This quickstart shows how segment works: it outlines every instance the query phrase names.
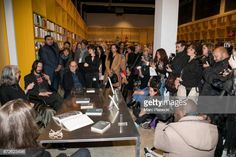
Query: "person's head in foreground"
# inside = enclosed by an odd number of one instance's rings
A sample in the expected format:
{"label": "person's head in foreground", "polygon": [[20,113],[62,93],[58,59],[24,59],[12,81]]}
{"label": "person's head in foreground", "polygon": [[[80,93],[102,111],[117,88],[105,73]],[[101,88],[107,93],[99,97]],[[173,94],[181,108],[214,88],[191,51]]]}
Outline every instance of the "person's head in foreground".
{"label": "person's head in foreground", "polygon": [[0,136],[0,148],[12,149],[29,148],[33,148],[38,147],[36,140],[39,134],[38,132],[38,128],[35,122],[35,114],[31,106],[28,102],[21,99],[16,99],[18,100],[13,100],[8,102],[3,106],[0,109],[0,129],[1,127]]}
{"label": "person's head in foreground", "polygon": [[[26,150],[24,156],[31,157],[43,157],[41,156],[47,157],[51,157],[50,153],[45,150],[46,149],[40,148],[40,147],[37,141],[37,139],[39,135],[39,131],[37,126],[35,122],[35,113],[30,104],[30,103],[24,100],[20,99],[16,99],[8,102],[3,106],[0,109],[0,148],[3,149],[22,149]],[[71,155],[73,157],[91,157],[89,150],[84,148],[85,149],[80,149]],[[64,153],[62,153],[57,156],[68,156]]]}
{"label": "person's head in foreground", "polygon": [[20,71],[16,65],[8,65],[4,67],[2,71],[2,73],[0,79],[0,87],[1,85],[10,86],[18,84],[19,81],[21,76],[20,75]]}
{"label": "person's head in foreground", "polygon": [[213,157],[216,147],[218,140],[218,133],[217,126],[213,125],[209,123],[205,120],[204,116],[199,116],[196,111],[197,111],[197,107],[194,101],[190,100],[186,101],[185,105],[180,106],[175,109],[175,116],[176,122],[168,124],[169,125],[162,123],[158,123],[155,132],[154,144],[155,148],[159,149],[165,152],[165,157]]}

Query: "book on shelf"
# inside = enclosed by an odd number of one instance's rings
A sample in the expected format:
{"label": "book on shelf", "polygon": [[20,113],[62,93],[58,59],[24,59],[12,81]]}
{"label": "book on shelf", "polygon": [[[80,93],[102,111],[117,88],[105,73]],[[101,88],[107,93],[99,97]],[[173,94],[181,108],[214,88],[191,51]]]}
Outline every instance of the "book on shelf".
{"label": "book on shelf", "polygon": [[55,31],[59,33],[64,34],[64,28],[58,25],[55,25]]}
{"label": "book on shelf", "polygon": [[52,22],[47,20],[47,29],[52,30],[50,31],[55,31],[55,24]]}
{"label": "book on shelf", "polygon": [[98,122],[91,126],[91,131],[94,132],[102,134],[106,131],[111,127],[111,123],[107,121],[98,121]]}
{"label": "book on shelf", "polygon": [[33,15],[34,21],[34,25],[38,25],[37,26],[46,28],[47,24],[46,19],[41,16],[34,13]]}
{"label": "book on shelf", "polygon": [[92,103],[80,103],[80,108],[83,109],[92,109],[94,106],[94,104]]}
{"label": "book on shelf", "polygon": [[38,50],[45,44],[44,42],[36,41],[35,42],[35,49]]}
{"label": "book on shelf", "polygon": [[74,131],[75,130],[86,126],[94,123],[93,120],[92,120],[86,115],[79,111],[71,111],[73,112],[69,112],[54,116],[53,115],[53,120],[59,125],[66,130],[70,131]]}
{"label": "book on shelf", "polygon": [[87,109],[85,114],[89,116],[101,116],[103,112],[103,109],[101,108],[96,108],[92,109]]}
{"label": "book on shelf", "polygon": [[34,27],[35,37],[38,38],[44,38],[44,36],[48,34],[48,32],[42,28],[36,26]]}
{"label": "book on shelf", "polygon": [[76,101],[76,103],[80,103],[81,104],[86,103],[90,103],[90,98],[77,98]]}

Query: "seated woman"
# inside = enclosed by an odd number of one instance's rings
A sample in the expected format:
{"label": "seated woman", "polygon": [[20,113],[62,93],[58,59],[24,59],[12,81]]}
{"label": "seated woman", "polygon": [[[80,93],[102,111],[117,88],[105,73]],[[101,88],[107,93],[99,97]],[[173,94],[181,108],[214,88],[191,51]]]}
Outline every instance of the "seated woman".
{"label": "seated woman", "polygon": [[82,76],[82,73],[78,71],[78,66],[76,62],[77,61],[71,61],[69,64],[69,70],[64,74],[63,79],[63,83],[62,85],[64,89],[64,98],[67,98],[70,94],[72,90],[80,89],[81,88],[85,87],[85,82]]}
{"label": "seated woman", "polygon": [[141,103],[144,99],[145,97],[149,95],[149,93],[150,85],[154,83],[158,83],[158,88],[160,85],[160,79],[157,77],[151,77],[149,80],[147,87],[144,88],[140,90],[136,90],[133,92],[132,99],[127,105],[129,108],[134,108],[132,107],[136,106],[136,103]]}
{"label": "seated woman", "polygon": [[[139,103],[135,105],[137,106],[133,109],[133,113],[136,118],[135,123],[137,126],[141,125],[142,127],[147,128],[146,125],[150,123],[152,119],[154,119],[156,115],[154,114],[146,114],[143,107],[140,106],[140,105],[142,102]],[[149,85],[150,83],[149,88],[149,92],[148,96],[151,97],[158,96],[159,94],[159,89],[158,85],[159,87],[157,80],[153,79],[151,79]],[[144,100],[146,96],[145,95],[142,99],[142,101]]]}
{"label": "seated woman", "polygon": [[96,47],[93,45],[89,45],[88,48],[89,55],[85,58],[84,68],[86,72],[86,77],[85,75],[86,81],[86,87],[89,88],[98,88],[99,86],[98,87],[99,79],[99,57],[97,53]]}
{"label": "seated woman", "polygon": [[[25,153],[24,156],[30,157],[34,156],[35,157],[51,157],[50,153],[45,150],[46,149],[40,148],[40,147],[36,140],[38,138],[39,134],[39,130],[34,120],[35,114],[30,103],[21,99],[18,99],[10,101],[0,108],[0,125],[1,129],[0,136],[0,148],[3,149],[25,149]],[[80,149],[80,150],[71,155],[71,157],[91,157],[90,152],[86,149]],[[65,154],[61,154],[59,155],[63,157],[63,155],[66,156]]]}
{"label": "seated woman", "polygon": [[31,90],[34,86],[34,83],[29,84],[26,88],[24,92],[19,85],[20,75],[20,71],[16,65],[8,65],[3,68],[1,77],[0,82],[0,100],[2,105],[11,100],[18,99],[16,98],[21,98],[27,100],[27,95],[26,95],[30,89]]}

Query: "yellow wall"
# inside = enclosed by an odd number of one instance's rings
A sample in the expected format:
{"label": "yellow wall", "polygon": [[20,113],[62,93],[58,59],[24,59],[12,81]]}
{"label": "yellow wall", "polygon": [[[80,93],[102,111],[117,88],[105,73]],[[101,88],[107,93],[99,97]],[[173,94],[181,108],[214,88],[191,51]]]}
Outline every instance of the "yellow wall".
{"label": "yellow wall", "polygon": [[[32,5],[31,0],[14,0],[13,3],[14,20],[15,28],[16,43],[18,60],[18,64],[21,71],[21,73],[22,77],[23,77],[29,73],[31,69],[32,64],[35,59],[34,44],[34,37],[33,24]],[[22,78],[20,84],[23,88],[24,86],[23,80]]]}
{"label": "yellow wall", "polygon": [[4,7],[4,0],[0,0],[0,71],[2,71],[2,68],[6,65],[10,63],[9,58],[8,44],[7,40],[7,36],[5,20]]}

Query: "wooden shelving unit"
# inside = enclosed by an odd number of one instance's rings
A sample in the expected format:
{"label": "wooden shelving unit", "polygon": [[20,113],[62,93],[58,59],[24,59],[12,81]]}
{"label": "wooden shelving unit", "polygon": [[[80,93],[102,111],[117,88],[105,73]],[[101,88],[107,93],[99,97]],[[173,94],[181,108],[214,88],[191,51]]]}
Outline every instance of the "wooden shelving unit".
{"label": "wooden shelving unit", "polygon": [[210,41],[214,43],[216,43],[220,41],[227,41],[236,42],[236,35],[232,36],[231,37],[230,32],[234,32],[235,35],[236,31],[236,11],[230,11],[232,12],[225,13],[222,15],[218,15],[204,19],[184,24],[179,26],[178,29],[178,40],[184,40],[189,42],[196,41]]}
{"label": "wooden shelving unit", "polygon": [[[56,38],[59,44],[67,40],[71,42],[76,42],[80,38],[86,38],[87,34],[87,27],[71,1],[72,0],[14,0],[13,2],[12,0],[13,6],[14,22],[16,42],[18,65],[21,70],[23,76],[27,75],[30,72],[32,63],[37,57],[37,52],[40,45],[44,43],[43,34],[41,36],[36,34],[35,27],[39,27],[36,29],[41,29],[45,31],[45,34],[52,33]],[[46,24],[39,24],[34,21],[34,14],[41,16],[46,22]],[[47,22],[53,23],[55,29],[48,28]],[[23,89],[24,87],[24,82],[21,78],[20,84]]]}
{"label": "wooden shelving unit", "polygon": [[32,0],[33,15],[34,27],[34,38],[36,57],[37,55],[38,50],[44,43],[43,39],[45,35],[50,34],[58,44],[60,48],[61,47],[62,47],[64,41],[70,41],[72,44],[80,39],[86,38],[87,31],[87,27],[83,20],[79,14],[71,1],[72,0]]}
{"label": "wooden shelving unit", "polygon": [[127,41],[133,43],[136,43],[146,44],[149,43],[153,43],[154,35],[154,29],[152,28],[129,28],[111,27],[89,27],[88,30],[87,39],[91,42],[96,42],[94,43],[100,42],[105,40],[113,43],[116,42],[117,38],[121,41],[129,40]]}

